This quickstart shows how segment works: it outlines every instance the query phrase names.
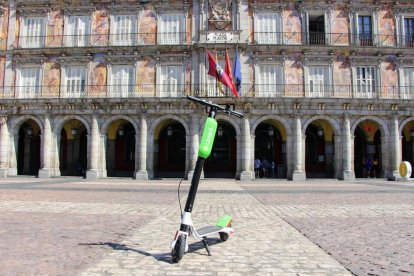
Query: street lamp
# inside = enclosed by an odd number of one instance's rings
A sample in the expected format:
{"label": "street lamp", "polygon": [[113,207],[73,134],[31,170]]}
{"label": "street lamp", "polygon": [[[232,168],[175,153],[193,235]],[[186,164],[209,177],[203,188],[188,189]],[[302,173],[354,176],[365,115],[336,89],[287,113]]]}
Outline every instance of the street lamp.
{"label": "street lamp", "polygon": [[271,125],[268,130],[268,132],[269,136],[273,136],[274,132],[273,128]]}
{"label": "street lamp", "polygon": [[118,131],[119,136],[122,137],[124,134],[124,130],[122,126],[121,126]]}
{"label": "street lamp", "polygon": [[170,125],[167,129],[167,134],[168,136],[172,136],[172,134],[173,130],[171,126]]}
{"label": "street lamp", "polygon": [[30,126],[29,128],[28,126],[27,131],[28,136],[31,136],[33,132],[32,128]]}
{"label": "street lamp", "polygon": [[71,133],[74,137],[77,133],[77,130],[74,126],[72,129],[71,127]]}
{"label": "street lamp", "polygon": [[410,135],[413,139],[414,137],[414,129],[413,127],[410,131]]}
{"label": "street lamp", "polygon": [[219,126],[217,132],[218,136],[222,136],[223,132],[223,131],[221,127],[222,126]]}
{"label": "street lamp", "polygon": [[322,129],[318,129],[317,132],[318,136],[321,137],[323,136],[323,130]]}

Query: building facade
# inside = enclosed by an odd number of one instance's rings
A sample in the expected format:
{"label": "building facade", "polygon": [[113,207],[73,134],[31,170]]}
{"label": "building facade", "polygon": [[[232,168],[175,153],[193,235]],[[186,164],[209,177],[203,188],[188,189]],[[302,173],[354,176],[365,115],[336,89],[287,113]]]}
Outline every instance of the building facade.
{"label": "building facade", "polygon": [[[385,177],[394,180],[398,175],[398,167],[401,160],[414,161],[414,3],[410,1],[368,0],[350,1],[190,0],[10,0],[0,2],[0,177],[20,175],[36,175],[40,177],[83,175],[88,178],[117,177],[132,177],[138,179],[191,176],[196,162],[198,145],[206,113],[205,109],[188,101],[183,97],[190,95],[205,98],[220,104],[228,104],[246,115],[241,120],[221,114],[217,117],[219,126],[213,151],[204,168],[204,177],[227,177],[245,180],[254,178],[254,158],[276,162],[272,177],[299,180],[310,178],[332,178],[350,180],[361,177]],[[223,68],[227,51],[233,64],[237,52],[240,56],[242,81],[240,98],[235,98],[212,77],[207,74],[206,50],[211,51]],[[365,165],[367,160],[372,160],[374,170],[368,172]]]}

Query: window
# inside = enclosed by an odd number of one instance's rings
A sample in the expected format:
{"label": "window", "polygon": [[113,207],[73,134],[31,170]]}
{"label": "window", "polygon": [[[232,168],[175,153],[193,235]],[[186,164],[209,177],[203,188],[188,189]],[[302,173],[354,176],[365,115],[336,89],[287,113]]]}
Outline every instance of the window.
{"label": "window", "polygon": [[136,15],[113,15],[111,18],[111,34],[110,36],[112,45],[132,45],[135,43],[136,31]]}
{"label": "window", "polygon": [[75,98],[79,98],[84,96],[86,83],[86,67],[82,66],[68,66],[65,70],[65,85],[63,89],[65,97]]}
{"label": "window", "polygon": [[160,91],[160,97],[181,97],[183,93],[184,84],[183,79],[183,67],[179,65],[169,65],[167,66],[162,66],[161,71],[161,77],[162,83]]}
{"label": "window", "polygon": [[36,48],[43,47],[44,45],[44,35],[45,21],[43,17],[27,17],[25,18],[24,18],[21,36],[21,46],[25,48]]}
{"label": "window", "polygon": [[375,92],[376,92],[376,78],[375,67],[357,67],[356,70],[356,96],[359,98],[371,98],[373,97]]}
{"label": "window", "polygon": [[281,66],[277,65],[259,65],[259,84],[256,90],[256,94],[260,97],[279,97],[283,95],[283,92]]}
{"label": "window", "polygon": [[280,26],[281,26],[279,14],[271,13],[257,13],[255,17],[255,41],[260,44],[277,44],[281,43],[281,33]]}
{"label": "window", "polygon": [[183,44],[185,41],[185,14],[161,14],[160,19],[158,33],[158,44],[167,44],[172,45]]}
{"label": "window", "polygon": [[20,74],[19,91],[19,97],[22,98],[36,98],[40,92],[41,76],[41,67],[23,67],[25,68],[21,68]]}
{"label": "window", "polygon": [[111,83],[111,97],[129,97],[133,93],[134,69],[133,65],[113,65],[111,68],[110,85]]}
{"label": "window", "polygon": [[65,43],[66,46],[89,46],[90,28],[90,16],[69,16],[67,20],[67,26],[66,30]]}
{"label": "window", "polygon": [[372,17],[370,16],[358,16],[358,37],[359,45],[366,46],[373,46],[372,27]]}
{"label": "window", "polygon": [[308,76],[307,91],[309,96],[312,97],[327,97],[330,90],[329,67],[327,66],[309,66],[308,71]]}
{"label": "window", "polygon": [[414,67],[406,67],[408,68],[403,68],[402,81],[402,85],[401,89],[402,93],[402,97],[405,99],[412,99],[414,95]]}
{"label": "window", "polygon": [[323,14],[321,15],[308,15],[308,20],[309,44],[314,45],[324,45],[326,41],[325,36],[325,15]]}
{"label": "window", "polygon": [[414,18],[404,18],[404,22],[403,37],[403,42],[405,47],[414,47]]}

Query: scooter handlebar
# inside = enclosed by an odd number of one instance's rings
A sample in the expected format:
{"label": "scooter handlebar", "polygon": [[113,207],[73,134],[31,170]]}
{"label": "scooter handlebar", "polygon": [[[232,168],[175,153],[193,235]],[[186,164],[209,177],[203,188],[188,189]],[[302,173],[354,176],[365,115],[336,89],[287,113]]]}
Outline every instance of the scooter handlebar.
{"label": "scooter handlebar", "polygon": [[221,106],[213,103],[211,101],[207,101],[203,99],[198,98],[191,96],[187,96],[187,99],[200,104],[220,110],[227,114],[236,116],[237,117],[242,118],[243,116],[243,114],[239,112],[231,110],[230,107],[230,105],[226,105],[226,107]]}

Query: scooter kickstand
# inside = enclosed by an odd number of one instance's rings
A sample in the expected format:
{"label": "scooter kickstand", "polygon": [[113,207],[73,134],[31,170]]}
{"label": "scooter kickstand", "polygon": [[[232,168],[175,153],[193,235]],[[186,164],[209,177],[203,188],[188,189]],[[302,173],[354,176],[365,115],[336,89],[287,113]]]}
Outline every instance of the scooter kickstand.
{"label": "scooter kickstand", "polygon": [[205,236],[204,236],[202,241],[208,254],[208,256],[212,256],[211,255],[207,241],[207,237]]}

